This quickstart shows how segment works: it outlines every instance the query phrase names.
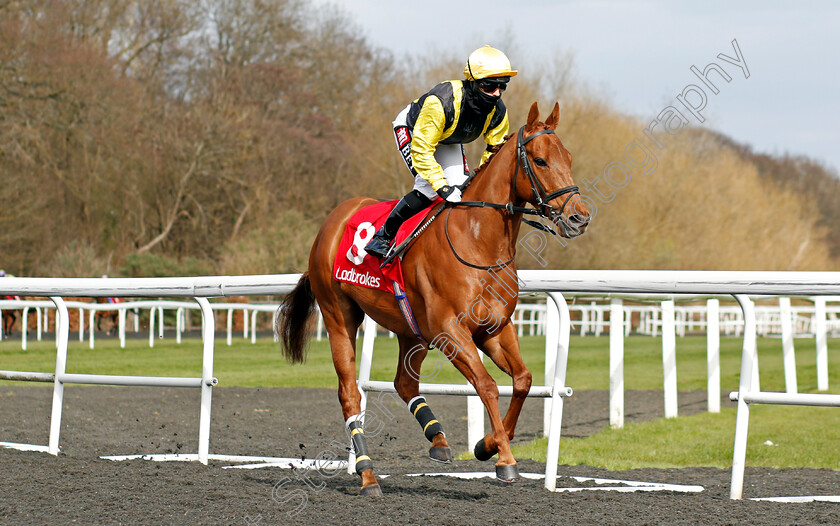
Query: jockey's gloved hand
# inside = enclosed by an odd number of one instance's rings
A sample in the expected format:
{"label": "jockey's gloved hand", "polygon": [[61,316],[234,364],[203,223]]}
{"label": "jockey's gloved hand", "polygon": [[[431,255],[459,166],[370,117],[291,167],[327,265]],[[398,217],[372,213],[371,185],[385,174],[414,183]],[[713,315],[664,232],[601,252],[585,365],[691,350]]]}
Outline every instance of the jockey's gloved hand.
{"label": "jockey's gloved hand", "polygon": [[460,188],[453,186],[445,185],[436,191],[438,194],[448,202],[456,203],[461,201],[461,192]]}

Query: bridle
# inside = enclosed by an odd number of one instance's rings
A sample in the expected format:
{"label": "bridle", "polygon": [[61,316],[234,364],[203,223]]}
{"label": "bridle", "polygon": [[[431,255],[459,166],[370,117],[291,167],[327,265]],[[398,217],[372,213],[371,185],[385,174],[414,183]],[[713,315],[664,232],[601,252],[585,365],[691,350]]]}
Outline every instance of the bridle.
{"label": "bridle", "polygon": [[[515,191],[520,165],[523,171],[528,178],[536,203],[535,208],[528,208],[514,205],[512,200],[505,204],[490,203],[481,201],[463,201],[456,203],[446,203],[448,207],[466,206],[471,207],[486,207],[506,210],[510,213],[518,212],[529,215],[536,215],[548,220],[553,223],[552,215],[561,216],[567,204],[575,194],[580,195],[579,187],[575,185],[567,186],[547,194],[543,186],[534,174],[525,146],[529,142],[542,134],[555,134],[554,130],[547,129],[536,132],[524,139],[524,125],[517,132],[517,162],[515,168],[512,187]],[[550,227],[536,221],[522,220],[528,224],[542,230],[557,234]],[[558,210],[549,204],[550,201],[566,194],[569,194]],[[462,191],[467,187],[475,176],[474,173],[462,186]]]}
{"label": "bridle", "polygon": [[[513,198],[506,204],[491,203],[482,201],[463,201],[455,203],[444,202],[448,209],[444,228],[447,240],[454,255],[463,264],[476,269],[489,270],[505,266],[512,262],[515,258],[515,249],[512,258],[506,262],[490,266],[477,265],[466,261],[458,254],[450,238],[448,230],[448,219],[452,209],[460,206],[502,209],[510,213],[519,213],[538,216],[546,219],[551,223],[555,223],[552,217],[561,217],[566,205],[575,194],[580,195],[579,187],[575,185],[567,186],[547,194],[543,186],[534,174],[525,146],[529,142],[542,134],[555,134],[554,130],[547,129],[536,132],[524,139],[524,125],[517,132],[517,157],[512,186],[514,195],[520,166],[528,178],[536,203],[534,208],[528,208],[514,205]],[[535,228],[558,235],[551,227],[541,222],[522,219],[525,223]],[[569,194],[558,210],[549,204],[552,199]],[[560,220],[560,225],[564,232],[577,229]],[[475,176],[475,173],[462,185],[462,191],[467,187]]]}
{"label": "bridle", "polygon": [[521,163],[523,172],[528,176],[532,191],[537,203],[539,216],[550,219],[550,213],[554,211],[552,206],[547,203],[558,197],[568,194],[568,196],[563,202],[557,214],[562,214],[566,205],[575,194],[579,194],[579,187],[575,185],[568,186],[547,194],[541,183],[535,176],[528,157],[525,145],[539,135],[548,134],[555,134],[554,130],[547,129],[534,133],[524,140],[524,126],[519,129],[517,136],[517,157],[519,161],[516,166],[514,174],[513,187],[515,190],[519,166]]}

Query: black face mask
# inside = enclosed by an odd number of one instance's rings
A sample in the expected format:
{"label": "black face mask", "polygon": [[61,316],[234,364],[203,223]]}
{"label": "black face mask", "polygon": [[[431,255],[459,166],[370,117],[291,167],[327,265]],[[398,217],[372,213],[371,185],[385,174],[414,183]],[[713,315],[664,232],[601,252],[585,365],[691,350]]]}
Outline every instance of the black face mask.
{"label": "black face mask", "polygon": [[465,91],[467,104],[471,107],[484,113],[487,113],[494,108],[500,97],[496,97],[486,93],[479,89],[475,81],[464,81],[468,85]]}

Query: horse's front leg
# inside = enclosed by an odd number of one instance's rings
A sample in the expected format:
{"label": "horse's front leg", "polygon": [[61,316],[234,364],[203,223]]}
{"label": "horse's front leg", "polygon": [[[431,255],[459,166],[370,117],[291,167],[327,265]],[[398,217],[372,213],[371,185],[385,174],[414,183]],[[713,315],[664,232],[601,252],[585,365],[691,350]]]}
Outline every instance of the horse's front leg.
{"label": "horse's front leg", "polygon": [[16,314],[12,311],[8,311],[7,310],[8,314],[4,316],[4,321],[6,321],[4,329],[4,333],[7,335],[11,335],[13,333],[17,318]]}
{"label": "horse's front leg", "polygon": [[[519,344],[513,322],[508,320],[507,324],[496,334],[483,341],[480,346],[499,368],[511,376],[513,381],[513,393],[508,410],[503,422],[509,440],[513,439],[517,422],[532,383],[532,375],[525,365],[521,357]],[[483,461],[488,460],[499,450],[493,434],[488,434],[474,446],[474,453],[476,458]]]}
{"label": "horse's front leg", "polygon": [[497,479],[507,482],[514,482],[520,479],[515,459],[512,454],[510,447],[510,441],[501,417],[498,405],[498,388],[496,383],[488,372],[479,358],[478,351],[472,340],[465,341],[453,338],[452,340],[443,342],[439,341],[432,343],[447,356],[453,364],[475,388],[488,413],[492,430],[491,437],[498,453],[499,458],[495,465]]}

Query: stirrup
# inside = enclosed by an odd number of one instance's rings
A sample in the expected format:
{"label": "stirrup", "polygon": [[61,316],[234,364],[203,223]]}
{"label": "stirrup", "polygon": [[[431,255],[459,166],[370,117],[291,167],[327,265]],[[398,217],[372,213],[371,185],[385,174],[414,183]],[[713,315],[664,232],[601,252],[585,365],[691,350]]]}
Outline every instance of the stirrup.
{"label": "stirrup", "polygon": [[365,252],[380,259],[384,259],[390,250],[392,241],[376,233],[369,243],[364,248]]}

